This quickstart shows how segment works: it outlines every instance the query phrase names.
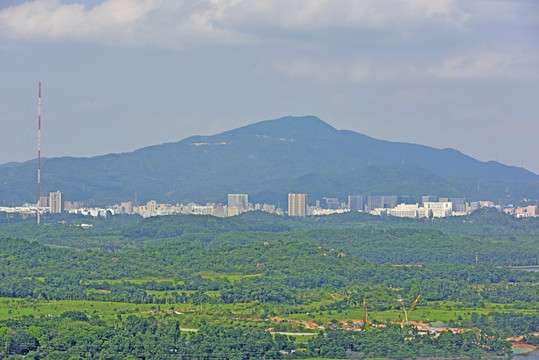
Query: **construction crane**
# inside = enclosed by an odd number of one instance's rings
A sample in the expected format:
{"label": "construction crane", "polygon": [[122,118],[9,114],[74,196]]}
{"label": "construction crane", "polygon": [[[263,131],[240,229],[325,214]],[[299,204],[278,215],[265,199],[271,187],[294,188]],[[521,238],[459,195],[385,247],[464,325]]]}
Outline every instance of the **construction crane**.
{"label": "construction crane", "polygon": [[367,323],[367,311],[366,302],[366,298],[364,298],[363,301],[363,327],[365,327]]}
{"label": "construction crane", "polygon": [[367,324],[367,313],[366,298],[364,298],[363,301],[363,318],[361,323],[360,320],[351,320],[353,321],[353,325],[356,329],[361,327],[365,328]]}
{"label": "construction crane", "polygon": [[[423,294],[419,294],[415,300],[412,304],[409,310],[407,312],[403,303],[403,309],[405,314],[405,318],[403,320],[401,324],[401,326],[404,326],[404,324],[409,325],[410,325],[409,320],[409,316],[411,312],[415,307],[419,300],[422,295]],[[399,298],[399,301],[402,302],[402,298]]]}

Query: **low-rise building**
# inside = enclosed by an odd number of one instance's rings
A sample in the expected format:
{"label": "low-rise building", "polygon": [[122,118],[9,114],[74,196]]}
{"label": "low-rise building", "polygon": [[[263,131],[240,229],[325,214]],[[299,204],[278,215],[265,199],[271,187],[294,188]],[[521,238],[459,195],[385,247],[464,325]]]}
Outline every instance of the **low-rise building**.
{"label": "low-rise building", "polygon": [[326,215],[349,212],[351,210],[342,208],[336,209],[326,209],[314,207],[308,207],[307,215],[314,216]]}
{"label": "low-rise building", "polygon": [[400,217],[413,218],[417,218],[430,217],[431,210],[427,209],[424,207],[420,207],[419,204],[400,204],[393,208],[387,210],[387,214],[393,216]]}
{"label": "low-rise building", "polygon": [[517,207],[514,212],[515,216],[518,217],[536,217],[538,216],[538,212],[537,205],[529,205],[531,206],[521,207]]}
{"label": "low-rise building", "polygon": [[453,203],[448,201],[440,202],[442,201],[438,202],[425,202],[424,204],[424,208],[430,210],[432,213],[432,217],[437,217],[439,218],[444,217],[451,216],[453,211]]}

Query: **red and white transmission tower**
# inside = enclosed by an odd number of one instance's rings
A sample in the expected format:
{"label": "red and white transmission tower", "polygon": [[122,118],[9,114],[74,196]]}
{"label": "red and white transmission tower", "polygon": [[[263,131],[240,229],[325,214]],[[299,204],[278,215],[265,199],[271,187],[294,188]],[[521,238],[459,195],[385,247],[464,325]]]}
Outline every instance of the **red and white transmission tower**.
{"label": "red and white transmission tower", "polygon": [[41,141],[41,82],[39,82],[39,86],[38,109],[38,137],[37,142],[38,158],[37,181],[37,226],[40,227],[40,163]]}

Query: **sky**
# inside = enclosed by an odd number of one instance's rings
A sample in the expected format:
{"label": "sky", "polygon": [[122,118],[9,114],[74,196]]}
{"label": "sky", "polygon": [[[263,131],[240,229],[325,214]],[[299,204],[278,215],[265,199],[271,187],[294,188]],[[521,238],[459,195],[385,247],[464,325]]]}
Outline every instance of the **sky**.
{"label": "sky", "polygon": [[42,81],[42,157],[99,155],[114,152],[125,152],[160,143],[178,141],[193,135],[210,135],[264,120],[291,115],[315,115],[338,129],[347,129],[385,140],[417,143],[440,148],[452,147],[482,161],[495,160],[539,173],[539,2],[535,0],[201,0],[38,0],[32,1],[0,0],[0,164],[36,158],[38,82]]}

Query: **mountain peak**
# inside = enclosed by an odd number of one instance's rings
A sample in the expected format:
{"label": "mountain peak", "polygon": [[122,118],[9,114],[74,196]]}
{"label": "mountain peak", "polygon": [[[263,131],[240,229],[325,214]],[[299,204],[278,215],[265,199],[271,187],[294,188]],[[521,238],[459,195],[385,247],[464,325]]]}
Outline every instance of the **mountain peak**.
{"label": "mountain peak", "polygon": [[[61,158],[44,160],[48,176],[43,192],[61,189],[69,200],[80,200],[92,204],[109,204],[130,199],[136,193],[139,199],[171,203],[188,201],[205,202],[222,201],[227,193],[250,193],[258,201],[272,203],[286,200],[286,192],[299,191],[320,196],[345,196],[352,193],[375,194],[406,194],[418,197],[426,193],[464,197],[471,199],[507,199],[513,201],[528,197],[537,198],[539,176],[525,170],[494,163],[484,163],[451,149],[441,150],[420,145],[378,140],[352,131],[338,130],[314,116],[289,117],[267,120],[216,135],[193,137],[177,142],[140,149],[131,153],[106,155],[87,159]],[[21,203],[31,201],[35,190],[35,162],[0,165],[0,197],[9,202]],[[401,166],[403,159],[411,168]],[[378,166],[382,170],[376,171],[370,164]]]}
{"label": "mountain peak", "polygon": [[271,120],[266,120],[225,132],[222,134],[243,136],[248,135],[257,135],[278,138],[284,137],[287,138],[324,138],[336,133],[336,129],[327,123],[315,116],[289,116]]}

